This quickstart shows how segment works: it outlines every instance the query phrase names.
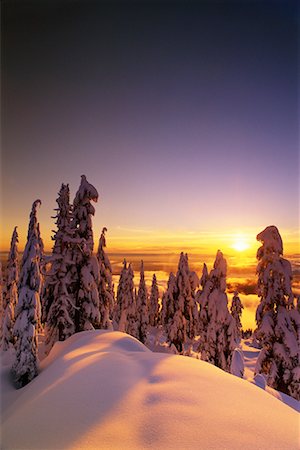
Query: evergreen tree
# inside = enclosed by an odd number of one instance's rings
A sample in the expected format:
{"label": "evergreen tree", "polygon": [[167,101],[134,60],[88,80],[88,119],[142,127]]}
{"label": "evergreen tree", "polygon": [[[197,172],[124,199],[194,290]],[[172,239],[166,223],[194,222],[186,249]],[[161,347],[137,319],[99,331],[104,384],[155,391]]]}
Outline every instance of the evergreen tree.
{"label": "evergreen tree", "polygon": [[300,318],[299,312],[294,305],[294,299],[291,287],[292,273],[290,262],[282,257],[283,251],[282,239],[276,226],[270,226],[257,235],[257,240],[263,244],[257,251],[258,264],[257,268],[258,280],[258,294],[261,300],[256,313],[257,328],[254,334],[262,347],[257,362],[255,372],[264,374],[268,385],[300,400],[299,344]]}
{"label": "evergreen tree", "polygon": [[99,278],[99,267],[97,259],[93,254],[93,248],[94,244],[93,240],[92,217],[96,211],[91,201],[98,202],[98,193],[94,186],[89,183],[84,175],[82,175],[80,186],[76,194],[73,204],[73,215],[71,225],[74,231],[75,237],[71,239],[73,253],[72,258],[75,268],[72,273],[73,279],[71,291],[75,298],[76,303],[75,318],[75,332],[93,329],[93,325],[98,326],[100,321],[99,306],[99,294],[98,290]]}
{"label": "evergreen tree", "polygon": [[16,341],[16,357],[12,369],[12,373],[14,381],[18,387],[22,387],[32,380],[38,373],[37,336],[37,330],[40,314],[40,296],[42,281],[42,277],[40,271],[40,262],[41,252],[37,221],[37,208],[41,201],[37,200],[33,203],[30,218],[26,247],[23,255],[20,275],[19,290],[19,297],[15,312],[16,320],[13,331]]}
{"label": "evergreen tree", "polygon": [[230,371],[231,360],[233,351],[237,345],[237,337],[235,333],[235,324],[233,319],[229,312],[227,296],[225,292],[226,288],[226,282],[227,264],[222,253],[218,250],[213,268],[209,275],[209,280],[206,281],[203,291],[200,297],[201,302],[200,319],[204,321],[204,326],[202,323],[201,330],[202,334],[200,338],[199,347],[201,354],[201,359],[209,362],[226,371]]}
{"label": "evergreen tree", "polygon": [[[119,330],[125,332],[125,326],[127,314],[127,306],[128,308],[127,301],[127,263],[125,258],[124,260],[122,269],[120,275],[117,291],[117,295],[116,302],[114,310],[114,320]],[[121,316],[122,318],[122,324],[121,321]],[[125,318],[125,323],[124,321]]]}
{"label": "evergreen tree", "polygon": [[129,264],[127,272],[127,300],[128,304],[127,313],[127,322],[125,332],[139,339],[138,324],[137,316],[136,299],[136,293],[134,293],[134,273],[131,264]]}
{"label": "evergreen tree", "polygon": [[2,333],[4,314],[3,295],[3,288],[4,286],[2,268],[2,264],[0,261],[0,319],[0,338],[2,341]]}
{"label": "evergreen tree", "polygon": [[202,355],[202,359],[206,360],[207,338],[207,328],[209,323],[208,306],[208,298],[210,293],[212,289],[212,284],[209,278],[208,270],[206,265],[204,262],[202,273],[200,280],[200,285],[202,289],[198,291],[196,295],[196,299],[199,304],[200,308],[199,313],[198,332],[200,336],[199,339],[199,348]]}
{"label": "evergreen tree", "polygon": [[50,268],[47,274],[44,290],[43,303],[43,317],[46,324],[45,330],[46,340],[46,348],[48,352],[56,341],[63,341],[75,333],[75,326],[74,322],[75,316],[75,300],[71,292],[72,277],[71,275],[74,270],[74,265],[72,261],[72,238],[74,233],[71,229],[71,221],[72,215],[70,201],[69,185],[62,184],[57,200],[58,208],[56,208],[57,214],[55,217],[57,229],[54,234],[54,244],[50,264]]}
{"label": "evergreen tree", "polygon": [[152,326],[157,326],[159,321],[159,291],[157,283],[156,275],[154,273],[153,275],[151,289],[149,305],[149,325]]}
{"label": "evergreen tree", "polygon": [[197,328],[198,314],[197,304],[195,298],[195,289],[197,282],[195,282],[195,276],[189,269],[188,260],[188,256],[182,252],[180,256],[175,282],[176,288],[173,295],[174,300],[174,314],[168,321],[166,328],[168,339],[172,345],[173,343],[179,352],[183,352],[183,345],[188,339],[193,340],[195,336]]}
{"label": "evergreen tree", "polygon": [[18,256],[18,238],[17,227],[15,227],[12,236],[9,255],[8,257],[7,270],[6,290],[3,302],[3,314],[2,337],[1,347],[3,351],[8,351],[10,344],[14,343],[13,331],[14,321],[14,313],[18,298],[19,267]]}
{"label": "evergreen tree", "polygon": [[231,310],[231,314],[235,322],[237,340],[240,342],[242,334],[242,327],[241,318],[243,306],[237,292],[235,292],[233,297],[232,299]]}
{"label": "evergreen tree", "polygon": [[138,338],[142,343],[146,343],[146,341],[148,330],[149,322],[148,299],[148,294],[146,285],[145,281],[143,260],[142,262],[141,260],[140,280],[138,292],[136,299],[136,312],[138,328]]}
{"label": "evergreen tree", "polygon": [[175,313],[175,297],[177,293],[176,279],[175,275],[171,272],[169,276],[167,287],[167,289],[164,293],[162,299],[162,307],[160,317],[161,315],[161,323],[165,330],[169,322],[173,317]]}
{"label": "evergreen tree", "polygon": [[114,288],[112,280],[112,270],[110,262],[108,257],[104,249],[106,246],[106,239],[105,234],[107,230],[104,226],[100,237],[97,256],[100,272],[99,281],[99,295],[100,317],[100,328],[108,329],[112,327],[111,319],[113,318],[114,302]]}
{"label": "evergreen tree", "polygon": [[138,337],[138,332],[136,312],[136,304],[134,290],[134,285],[133,281],[134,275],[131,265],[127,266],[126,260],[124,258],[123,267],[120,275],[120,279],[117,292],[117,300],[115,312],[115,320],[118,324],[119,331],[125,332],[135,337]]}

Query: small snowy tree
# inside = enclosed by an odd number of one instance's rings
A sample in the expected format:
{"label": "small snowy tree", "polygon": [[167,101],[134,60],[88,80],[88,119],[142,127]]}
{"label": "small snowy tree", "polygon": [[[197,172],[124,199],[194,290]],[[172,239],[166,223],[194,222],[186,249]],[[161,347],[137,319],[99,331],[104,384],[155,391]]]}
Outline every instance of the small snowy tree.
{"label": "small snowy tree", "polygon": [[146,285],[145,281],[143,260],[142,262],[141,260],[140,280],[137,297],[136,298],[136,312],[138,328],[138,338],[142,343],[146,342],[148,330],[149,321],[148,300],[148,294]]}
{"label": "small snowy tree", "polygon": [[233,351],[230,368],[230,373],[238,377],[243,378],[244,374],[244,358],[242,350],[238,348],[237,348]]}
{"label": "small snowy tree", "polygon": [[258,280],[258,294],[260,298],[260,303],[257,309],[256,316],[257,328],[254,334],[262,347],[257,362],[255,372],[264,374],[268,385],[300,400],[299,345],[300,315],[293,303],[294,299],[291,288],[292,272],[290,263],[282,257],[283,251],[282,239],[276,226],[269,226],[257,235],[257,240],[263,244],[257,251],[258,264],[257,268]]}
{"label": "small snowy tree", "polygon": [[235,322],[237,340],[240,342],[242,333],[242,327],[241,318],[243,306],[237,292],[235,292],[233,297],[232,299],[231,310],[231,314]]}
{"label": "small snowy tree", "polygon": [[18,298],[19,267],[18,256],[18,238],[17,227],[15,227],[12,236],[9,255],[8,257],[7,270],[6,290],[3,305],[3,316],[2,337],[2,341],[1,346],[3,351],[7,351],[9,349],[10,345],[14,343],[13,331],[14,321],[14,313]]}
{"label": "small snowy tree", "polygon": [[99,288],[99,292],[100,322],[100,328],[108,329],[112,327],[112,323],[111,320],[113,316],[114,304],[114,286],[112,280],[112,270],[110,262],[108,257],[105,251],[106,243],[106,239],[105,234],[107,229],[104,227],[100,236],[97,257],[100,273],[98,290]]}
{"label": "small snowy tree", "polygon": [[223,256],[222,252],[218,250],[214,264],[214,267],[210,273],[209,278],[205,283],[203,290],[200,296],[200,321],[204,321],[200,327],[201,333],[199,344],[199,350],[201,353],[201,359],[205,360],[229,372],[231,363],[232,354],[237,344],[235,332],[235,324],[233,319],[229,312],[227,296],[225,292],[226,288],[226,283],[227,263]]}
{"label": "small snowy tree", "polygon": [[99,294],[98,290],[99,278],[99,267],[97,259],[93,254],[93,245],[94,247],[92,224],[92,217],[96,211],[91,201],[98,202],[98,193],[94,186],[89,183],[84,175],[82,175],[80,186],[76,194],[73,204],[73,215],[71,225],[74,231],[75,237],[70,240],[72,244],[73,253],[72,258],[76,269],[73,273],[73,282],[72,291],[76,300],[75,321],[75,332],[86,330],[90,330],[99,325],[100,320],[99,307]]}
{"label": "small snowy tree", "polygon": [[53,238],[54,242],[53,250],[50,262],[50,268],[47,274],[46,281],[44,286],[43,305],[43,316],[46,323],[45,331],[46,341],[46,352],[50,350],[56,341],[63,341],[75,333],[75,326],[74,322],[75,316],[75,299],[71,292],[72,276],[71,276],[74,265],[72,261],[72,250],[71,243],[74,232],[71,229],[71,221],[72,215],[70,201],[69,185],[62,184],[57,200],[58,206],[56,209],[57,215],[55,216],[57,229],[54,234]]}
{"label": "small snowy tree", "polygon": [[37,221],[37,208],[41,201],[37,199],[32,206],[28,231],[27,241],[22,261],[19,286],[19,297],[15,312],[16,319],[13,331],[16,341],[16,357],[12,367],[12,373],[14,381],[17,387],[22,387],[31,381],[38,373],[37,336],[37,327],[39,322],[40,312],[40,296],[42,281],[42,277],[40,271],[40,258],[41,252]]}
{"label": "small snowy tree", "polygon": [[156,275],[154,274],[153,273],[149,304],[149,325],[152,326],[157,326],[157,325],[159,321],[159,291],[157,283]]}

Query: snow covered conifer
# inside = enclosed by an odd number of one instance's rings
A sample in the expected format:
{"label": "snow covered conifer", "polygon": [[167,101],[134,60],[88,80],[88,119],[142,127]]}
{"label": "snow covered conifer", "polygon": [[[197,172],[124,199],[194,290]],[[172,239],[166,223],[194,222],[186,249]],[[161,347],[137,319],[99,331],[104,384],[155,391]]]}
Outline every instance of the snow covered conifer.
{"label": "snow covered conifer", "polygon": [[293,295],[291,287],[292,273],[290,262],[282,257],[283,251],[282,239],[276,226],[269,226],[256,236],[262,245],[257,252],[258,295],[260,299],[256,314],[257,328],[255,332],[255,336],[262,346],[257,362],[255,372],[264,374],[269,386],[300,399],[299,343],[300,319],[299,311],[295,308]]}
{"label": "snow covered conifer", "polygon": [[106,246],[106,239],[105,234],[107,230],[104,226],[100,237],[97,255],[100,273],[99,280],[99,296],[100,318],[100,327],[105,329],[113,327],[112,326],[111,320],[113,316],[114,304],[114,288],[112,280],[112,270],[110,262],[108,257],[104,249]]}
{"label": "snow covered conifer", "polygon": [[8,258],[7,269],[6,292],[3,301],[3,315],[2,334],[2,338],[1,347],[3,351],[8,351],[10,344],[14,343],[13,331],[14,319],[14,313],[18,298],[19,267],[18,256],[18,238],[17,227],[15,227],[12,236],[10,250]]}
{"label": "snow covered conifer", "polygon": [[3,277],[2,268],[2,264],[0,261],[0,339],[2,339],[2,331],[4,314],[3,295]]}
{"label": "snow covered conifer", "polygon": [[176,275],[175,282],[176,288],[173,293],[174,303],[174,314],[168,321],[166,328],[168,339],[172,345],[173,343],[179,352],[183,352],[183,345],[188,339],[193,340],[196,333],[198,317],[198,313],[197,304],[195,298],[195,290],[196,284],[194,274],[190,271],[188,263],[188,256],[182,252],[180,255],[177,273]]}
{"label": "snow covered conifer", "polygon": [[89,183],[84,174],[81,177],[81,183],[75,197],[73,204],[73,216],[71,224],[76,236],[71,241],[73,244],[73,261],[77,269],[77,274],[74,272],[73,292],[76,300],[75,323],[75,332],[93,329],[93,325],[98,326],[100,321],[99,306],[99,294],[98,290],[99,276],[99,267],[97,259],[92,253],[94,244],[93,238],[92,221],[92,217],[96,211],[91,201],[98,202],[98,193],[94,186]]}
{"label": "snow covered conifer", "polygon": [[176,274],[177,284],[180,293],[184,298],[184,313],[187,323],[187,337],[191,340],[193,340],[197,333],[198,325],[198,306],[196,300],[196,289],[199,283],[199,280],[195,272],[191,271],[189,268],[188,259],[188,255],[181,253],[180,258],[177,275]]}
{"label": "snow covered conifer", "polygon": [[125,331],[129,334],[139,339],[138,322],[137,317],[136,298],[134,286],[134,272],[130,263],[127,270],[127,282],[126,280],[127,288],[127,320],[126,327]]}
{"label": "snow covered conifer", "polygon": [[71,292],[72,276],[72,271],[74,271],[74,265],[72,261],[72,249],[71,244],[73,233],[71,229],[71,219],[72,215],[70,201],[69,185],[62,184],[57,200],[58,205],[56,219],[57,230],[56,230],[53,238],[54,242],[53,250],[50,262],[50,268],[47,274],[44,289],[42,314],[46,323],[45,331],[46,339],[46,347],[49,352],[56,341],[62,341],[74,334],[75,330],[74,318],[75,314],[75,299]]}
{"label": "snow covered conifer", "polygon": [[142,343],[146,342],[147,335],[149,322],[148,299],[148,294],[146,285],[145,281],[143,260],[142,262],[141,260],[140,280],[137,297],[136,298],[136,312],[138,328],[138,338]]}
{"label": "snow covered conifer", "polygon": [[117,293],[117,300],[115,310],[115,320],[118,325],[119,331],[125,332],[134,336],[134,337],[138,337],[137,325],[136,308],[136,304],[134,292],[134,285],[133,281],[134,275],[131,265],[127,267],[127,263],[124,258],[123,267],[120,276]]}
{"label": "snow covered conifer", "polygon": [[164,293],[162,298],[161,321],[162,326],[165,328],[174,315],[175,313],[175,297],[177,290],[176,282],[176,278],[174,274],[171,272],[169,276],[168,282],[167,285],[167,289]]}
{"label": "snow covered conifer", "polygon": [[205,283],[203,290],[200,296],[200,321],[202,321],[199,348],[201,355],[201,359],[209,362],[229,372],[231,363],[232,354],[237,344],[236,339],[234,321],[228,309],[228,303],[227,296],[225,292],[226,288],[226,283],[227,263],[223,256],[222,252],[218,249],[214,266],[209,275],[209,279]]}
{"label": "snow covered conifer", "polygon": [[14,381],[17,387],[22,387],[31,381],[38,373],[37,336],[37,328],[39,324],[40,310],[40,294],[42,282],[42,277],[40,273],[40,259],[41,253],[40,244],[40,240],[37,223],[37,208],[41,201],[37,199],[32,206],[28,231],[27,241],[23,257],[20,275],[18,303],[16,304],[15,315],[16,319],[13,331],[16,341],[15,347],[16,351],[16,357],[12,367],[12,373]]}
{"label": "snow covered conifer", "polygon": [[149,325],[152,326],[157,326],[157,325],[159,321],[159,291],[157,283],[156,275],[154,273],[153,275],[151,289],[149,304]]}
{"label": "snow covered conifer", "polygon": [[[127,264],[126,259],[124,259],[123,264],[123,266],[120,275],[117,291],[117,295],[116,302],[114,310],[114,320],[115,322],[118,326],[119,331],[125,331],[125,323],[124,321],[124,326],[122,326],[121,321],[121,316],[122,318],[122,323],[124,320],[124,314],[123,312],[125,309],[127,314],[127,303],[126,299],[127,295],[126,291],[127,289],[126,282],[127,284]],[[126,322],[126,317],[125,320]]]}
{"label": "snow covered conifer", "polygon": [[236,330],[236,334],[238,341],[240,343],[242,326],[241,322],[241,318],[243,306],[237,292],[235,292],[233,297],[232,299],[231,310],[231,314],[235,322]]}
{"label": "snow covered conifer", "polygon": [[204,263],[202,271],[202,275],[200,279],[200,284],[202,288],[203,290],[206,283],[209,279],[209,276],[207,267],[206,263]]}

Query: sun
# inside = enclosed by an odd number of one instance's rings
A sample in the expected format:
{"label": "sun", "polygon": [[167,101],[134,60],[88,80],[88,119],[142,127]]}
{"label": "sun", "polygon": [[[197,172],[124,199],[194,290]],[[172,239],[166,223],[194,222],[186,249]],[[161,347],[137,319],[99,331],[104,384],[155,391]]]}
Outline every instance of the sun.
{"label": "sun", "polygon": [[245,238],[241,237],[237,237],[234,242],[232,246],[233,249],[239,252],[242,252],[248,249],[250,246]]}

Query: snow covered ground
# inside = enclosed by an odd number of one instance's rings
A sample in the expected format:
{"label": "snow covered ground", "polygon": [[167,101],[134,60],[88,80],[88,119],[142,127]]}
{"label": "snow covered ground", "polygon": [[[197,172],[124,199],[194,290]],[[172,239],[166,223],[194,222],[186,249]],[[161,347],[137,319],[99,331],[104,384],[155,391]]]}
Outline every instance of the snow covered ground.
{"label": "snow covered ground", "polygon": [[[22,389],[16,391],[9,382],[8,354],[3,358],[1,367],[2,407],[2,449],[34,450],[73,449],[177,449],[263,449],[294,450],[299,449],[299,416],[297,412],[262,389],[247,381],[236,377],[198,359],[164,353],[153,353],[134,338],[121,332],[107,331],[80,332],[64,342],[57,343],[47,358],[42,362],[40,375]],[[249,341],[243,344],[246,361],[246,377],[251,380],[253,365],[258,352]]]}

